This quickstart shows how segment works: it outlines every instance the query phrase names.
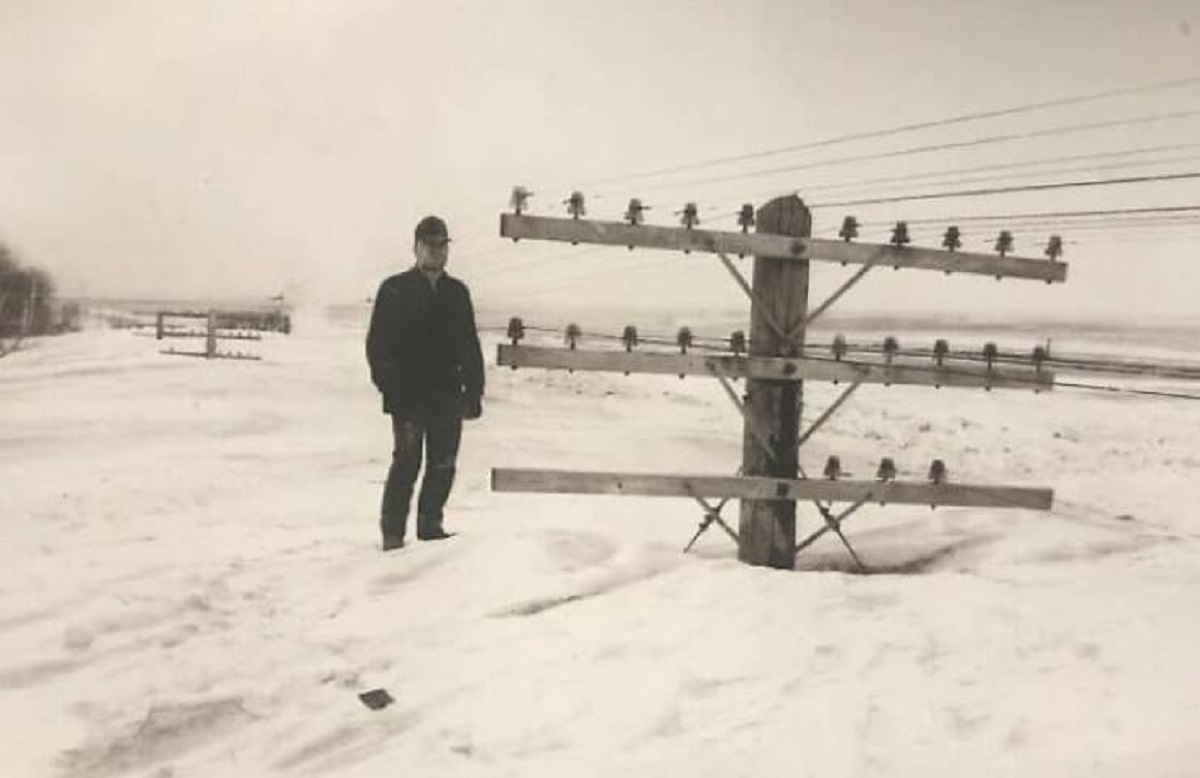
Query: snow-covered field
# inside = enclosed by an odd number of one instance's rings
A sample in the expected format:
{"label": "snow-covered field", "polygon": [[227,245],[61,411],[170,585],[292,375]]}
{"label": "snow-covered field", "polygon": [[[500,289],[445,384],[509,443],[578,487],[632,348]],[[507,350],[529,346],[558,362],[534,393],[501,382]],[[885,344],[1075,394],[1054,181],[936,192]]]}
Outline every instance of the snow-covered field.
{"label": "snow-covered field", "polygon": [[[935,456],[961,481],[1055,487],[1054,512],[868,507],[846,522],[847,535],[876,575],[856,575],[838,542],[827,536],[801,555],[795,573],[743,567],[729,539],[714,528],[683,556],[701,514],[688,500],[492,494],[487,481],[491,466],[732,474],[741,459],[741,422],[714,381],[491,369],[484,419],[469,424],[446,525],[460,536],[384,555],[378,551],[377,507],[391,436],[366,373],[360,329],[303,324],[295,335],[247,345],[263,362],[211,361],[160,355],[155,340],[104,329],[42,341],[0,362],[0,770],[2,776],[624,776],[1197,776],[1200,761],[1200,403],[1160,398],[1061,390],[1048,394],[866,387],[805,448],[803,463],[817,473],[830,453],[858,477],[871,477],[880,456],[894,456],[905,478],[922,478]],[[835,387],[809,384],[809,419],[837,395]],[[370,711],[356,695],[386,687],[395,704]],[[820,526],[812,508],[802,510],[802,535]],[[1159,382],[1138,385],[1198,392],[1200,387]]]}

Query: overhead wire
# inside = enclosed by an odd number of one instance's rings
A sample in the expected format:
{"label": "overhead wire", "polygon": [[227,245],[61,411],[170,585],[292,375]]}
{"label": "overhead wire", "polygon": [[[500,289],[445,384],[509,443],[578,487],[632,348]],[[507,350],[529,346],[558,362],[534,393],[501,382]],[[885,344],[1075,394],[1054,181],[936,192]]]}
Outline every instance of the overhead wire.
{"label": "overhead wire", "polygon": [[[523,294],[535,296],[586,283],[613,273],[613,266],[600,267],[571,268],[584,271],[564,276],[553,275],[549,276],[544,275],[536,276],[536,281],[524,284],[521,290]],[[571,254],[546,257],[540,264],[555,262],[618,247],[606,246],[599,246],[592,250]],[[634,259],[640,262],[643,258],[614,253],[610,260],[622,261],[622,265],[627,265],[629,260]],[[623,267],[618,270],[626,274],[636,272],[636,268]]]}
{"label": "overhead wire", "polygon": [[[1189,226],[1200,223],[1200,214],[1154,215],[1142,216],[1114,216],[1101,218],[1071,219],[999,219],[989,222],[973,222],[973,229],[1000,227],[1015,229],[1119,229],[1151,227]],[[932,233],[942,231],[942,225],[931,225],[910,226],[910,234]],[[823,231],[829,231],[836,228],[823,228]]]}
{"label": "overhead wire", "polygon": [[[996,163],[976,166],[878,177],[830,183],[817,183],[803,187],[804,193],[834,189],[858,188],[883,184],[906,184],[919,180],[953,175],[1033,168],[1067,162],[1079,162],[1135,156],[1144,154],[1200,148],[1200,142],[1162,145],[1097,153],[1064,155],[1013,162]],[[1154,164],[1153,160],[1055,169],[1039,172],[1073,172],[1101,167],[1121,167]],[[1194,159],[1193,155],[1169,157],[1161,161],[1178,161]],[[1033,175],[1040,171],[1031,172],[1011,175]],[[980,180],[991,180],[991,177],[984,177]],[[959,180],[973,180],[969,177]]]}
{"label": "overhead wire", "polygon": [[[726,199],[715,205],[700,205],[699,212],[703,221],[713,221],[737,216],[739,212],[730,203],[789,193],[808,195],[812,193],[840,189],[864,187],[875,184],[893,183],[897,185],[954,173],[965,173],[1033,168],[1058,162],[1095,160],[1134,156],[1150,153],[1200,147],[1200,143],[1161,144],[1160,145],[1090,154],[1057,156],[1025,161],[976,166],[957,170],[942,170],[902,175],[813,184],[802,191],[775,189],[768,193],[763,192],[736,200]],[[1013,173],[997,176],[962,176],[942,182],[930,182],[929,186],[1011,179],[1037,174],[1032,171],[1027,173]],[[1101,166],[1108,168],[1149,166],[1196,160],[1196,155],[1180,155],[1151,160],[1129,161],[1119,164]],[[1094,166],[1077,166],[1041,171],[1047,175],[1092,170]],[[820,204],[832,207],[837,204]]]}
{"label": "overhead wire", "polygon": [[[1188,226],[1198,223],[1200,213],[1171,213],[1159,214],[1140,214],[1076,217],[1035,217],[1013,218],[1001,216],[961,223],[970,225],[970,229],[988,229],[999,227],[1014,229],[1061,229],[1066,230],[1088,228],[1120,228],[1150,226]],[[945,222],[939,219],[917,223],[912,220],[899,220],[909,224],[909,235],[939,233],[949,224],[959,225],[956,221]],[[859,227],[880,229],[894,227],[896,221],[867,220],[858,222]],[[814,235],[835,235],[841,230],[840,223],[823,225],[819,230],[814,230]]]}
{"label": "overhead wire", "polygon": [[[1109,384],[1100,384],[1070,381],[1061,381],[1056,378],[1050,386],[1102,392],[1200,401],[1200,394],[1123,387]],[[807,350],[798,357],[799,359],[861,367],[879,367],[887,365],[876,361],[858,360],[811,354]],[[952,367],[903,364],[904,369],[945,376],[953,376],[979,378],[979,371],[956,370]],[[1036,378],[1025,379],[1005,374],[1004,380],[1034,387],[1047,387],[1044,382]],[[621,340],[620,336],[610,336],[591,333],[588,337]],[[557,333],[562,330],[548,328],[535,328],[525,324],[525,328]],[[668,345],[676,343],[675,339],[664,336],[658,339],[663,344]],[[639,334],[639,342],[650,342],[650,337],[644,338]],[[727,351],[727,347],[710,347],[708,349]],[[702,339],[693,334],[694,343]],[[720,341],[714,338],[705,338],[703,340]],[[1189,380],[1176,377],[1174,380]]]}
{"label": "overhead wire", "polygon": [[594,180],[585,185],[591,187],[658,176],[736,162],[740,162],[859,141],[893,136],[906,133],[964,123],[1101,100],[1126,95],[1141,94],[1178,88],[1200,83],[1200,76],[1191,76],[1129,87],[1124,87],[1062,98],[1032,102],[1004,108],[968,113],[940,119],[902,124],[888,128],[847,134],[810,142],[715,158],[637,173]]}
{"label": "overhead wire", "polygon": [[926,200],[981,196],[1074,188],[1084,188],[1196,179],[1200,177],[1200,172],[1193,172],[1083,180],[1063,182],[1048,182],[1019,185],[892,196],[809,204],[809,209],[816,209]]}
{"label": "overhead wire", "polygon": [[[1200,114],[1200,111],[1190,110],[1147,116],[1063,126],[1027,132],[1006,134],[944,144],[936,144],[832,160],[824,160],[767,171],[755,171],[713,179],[703,179],[694,183],[706,183],[718,180],[732,180],[745,177],[896,156],[915,154],[953,148],[962,148],[1012,140],[1034,138],[1109,127],[1128,126],[1173,119]],[[1134,91],[1138,91],[1143,88],[1104,91],[1093,95],[1019,107],[929,122],[924,122],[822,141],[811,147],[821,146],[890,135],[949,124],[1028,110],[1057,104],[1061,105]],[[1200,146],[1192,144],[1170,144],[1148,147],[1057,158],[1061,161],[1122,157],[1162,150]],[[1164,213],[1200,210],[1185,206],[1181,207],[1146,209],[1114,209],[1110,211],[1071,212],[1047,212],[1037,215],[1044,218],[1068,218],[1077,214],[1100,215],[1106,213]],[[1059,188],[1135,182],[1134,176],[1127,179],[1086,182],[1049,182],[1019,187],[994,188],[1005,191],[1033,191],[1040,188]],[[490,276],[492,279],[523,270],[533,270],[549,263],[598,251],[602,246],[568,255],[541,257],[519,267],[509,266]],[[960,172],[1028,168],[1047,164],[1056,158],[972,167]],[[549,291],[587,281],[597,276],[610,272],[612,268],[601,268],[599,274],[590,272],[557,280],[543,291]],[[735,215],[738,211],[721,210],[721,206],[710,205],[700,209],[707,221]],[[961,192],[943,193],[936,192],[904,197],[904,199],[932,199],[936,197],[969,196]],[[809,147],[809,143],[796,147],[789,147],[751,155],[740,155],[739,159],[753,158]],[[826,190],[866,184],[880,179],[868,179],[855,182],[832,183],[824,185]],[[1146,90],[1164,86],[1200,83],[1200,77],[1146,86]],[[1136,181],[1169,180],[1168,177],[1138,177]],[[708,165],[712,161],[691,164],[680,168],[693,169]],[[941,173],[913,174],[910,179],[930,177]],[[909,220],[912,225],[936,221],[933,219]],[[824,203],[812,207],[836,207],[844,203]],[[1196,174],[1175,174],[1170,178],[1179,178],[1200,176]],[[972,216],[957,219],[961,221],[975,221],[983,217]],[[886,200],[877,198],[877,202],[899,202],[900,198]],[[871,202],[850,201],[844,204],[874,204]],[[1024,217],[1023,213],[996,218]],[[646,272],[639,268],[625,272]],[[1156,161],[1135,164],[1156,164]],[[623,180],[614,178],[607,181]]]}
{"label": "overhead wire", "polygon": [[948,177],[940,181],[926,181],[922,186],[948,185],[1004,180],[1042,174],[1049,175],[1091,171],[1098,167],[1113,169],[1150,166],[1195,161],[1198,155],[1180,155],[1149,160],[1118,162],[1102,165],[1072,166],[1022,172],[1011,172],[999,175],[961,176],[960,173],[980,173],[988,171],[1011,171],[1023,168],[1034,168],[1061,162],[1107,159],[1132,156],[1148,153],[1200,147],[1200,142],[1156,146],[1093,154],[1048,157],[1035,160],[984,165],[951,170],[945,169],[916,173],[834,182],[815,183],[787,190],[776,188],[769,191],[760,191],[734,200],[726,198],[721,200],[719,205],[706,207],[709,212],[725,209],[724,215],[736,215],[738,211],[729,211],[735,202],[750,201],[790,194],[806,197],[816,193],[864,188],[891,188],[941,176]]}
{"label": "overhead wire", "polygon": [[[930,217],[923,217],[905,220],[909,225],[920,224],[967,222],[1009,220],[1042,217],[1067,218],[1132,214],[1200,212],[1200,205],[1171,205],[1105,209],[1067,210],[1055,211],[1021,212],[1002,214],[978,214]],[[892,224],[892,221],[869,220],[859,222],[860,225],[871,225]]]}
{"label": "overhead wire", "polygon": [[648,187],[649,192],[739,180],[847,164],[916,155],[958,149],[973,148],[1001,143],[1119,127],[1127,127],[1200,115],[1200,108],[1150,115],[1067,125],[1037,130],[1001,134],[963,140],[936,143],[857,155],[805,162],[772,168],[760,169]]}
{"label": "overhead wire", "polygon": [[[1169,80],[1032,103],[963,115],[933,121],[912,123],[884,129],[852,134],[826,139],[809,144],[799,144],[755,153],[693,163],[676,167],[680,169],[694,169],[722,162],[761,157],[805,149],[829,146],[860,140],[883,137],[970,121],[1003,116],[1041,109],[1081,103],[1129,94],[1137,94],[1176,88],[1200,83],[1200,76]],[[1043,134],[1067,132],[1096,127],[1161,120],[1190,114],[1195,112],[1178,113],[1086,125],[1020,134],[1019,137],[1033,137]],[[1198,144],[1174,144],[1148,148],[1094,155],[1076,155],[1065,159],[1109,156],[1109,154],[1139,153],[1185,147]],[[664,172],[666,169],[634,175],[605,179],[605,182],[634,179]],[[460,238],[464,243],[472,241],[477,234],[488,230],[486,226]],[[919,153],[919,148],[886,153],[890,154]],[[998,142],[998,139],[977,139],[964,143]],[[833,160],[815,163],[819,165],[840,163]],[[592,181],[592,186],[602,182]],[[858,182],[847,182],[847,186]]]}
{"label": "overhead wire", "polygon": [[[1015,235],[1020,244],[1020,234],[1051,234],[1059,236],[1066,245],[1088,242],[1097,237],[1097,233],[1127,232],[1137,230],[1153,229],[1159,233],[1156,237],[1173,237],[1181,240],[1187,238],[1194,239],[1198,236],[1186,231],[1200,227],[1200,221],[1182,223],[1107,225],[1103,224],[1071,225],[1026,225],[1002,223],[993,227],[981,229],[997,230],[1004,229]],[[926,235],[931,239],[939,240],[945,236],[940,229],[935,231],[910,233],[910,237],[915,241]],[[996,233],[992,233],[988,237],[979,239],[981,243],[991,242],[996,239]],[[960,239],[968,241],[973,237],[968,233],[960,233]],[[1109,235],[1103,238],[1104,242],[1111,242],[1114,236]],[[1142,233],[1138,240],[1143,241],[1150,237]]]}
{"label": "overhead wire", "polygon": [[476,279],[487,280],[494,280],[506,277],[516,273],[526,273],[536,268],[550,264],[583,257],[597,253],[609,247],[605,246],[594,246],[587,248],[565,252],[557,252],[547,256],[543,255],[521,260],[506,261],[503,266],[491,269],[491,272],[483,271],[476,275]]}
{"label": "overhead wire", "polygon": [[918,178],[930,178],[926,176],[913,176],[911,180],[905,180],[901,177],[891,183],[869,186],[860,185],[852,187],[840,186],[814,186],[796,190],[796,194],[807,196],[817,193],[841,192],[845,197],[848,190],[864,189],[874,193],[914,185],[922,187],[953,186],[1024,179],[1036,176],[1059,176],[1072,173],[1104,171],[1111,173],[1120,170],[1139,168],[1150,168],[1200,160],[1200,154],[1190,154],[1177,156],[1156,158],[1137,161],[1113,162],[1103,164],[1078,165],[1029,170],[947,177],[927,180],[918,183]]}

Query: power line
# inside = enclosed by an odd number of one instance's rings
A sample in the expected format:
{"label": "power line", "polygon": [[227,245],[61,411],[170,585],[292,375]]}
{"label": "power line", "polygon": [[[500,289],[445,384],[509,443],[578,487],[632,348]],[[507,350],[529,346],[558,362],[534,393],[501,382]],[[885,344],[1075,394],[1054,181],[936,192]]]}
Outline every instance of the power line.
{"label": "power line", "polygon": [[[1023,178],[1036,174],[1049,174],[1054,175],[1095,170],[1096,166],[1092,165],[1024,172],[1009,173],[991,176],[969,176],[926,182],[927,186],[950,186],[981,182],[998,181]],[[1103,167],[1125,168],[1154,166],[1172,164],[1182,162],[1195,162],[1199,157],[1195,155],[1179,156],[1109,165]],[[701,207],[701,212],[710,223],[727,217],[731,218],[739,215],[739,210],[730,210],[733,200],[726,200],[723,205]],[[832,184],[804,188],[804,195],[833,189],[864,188],[864,184]],[[799,191],[782,192],[774,190],[768,193],[760,192],[738,200],[757,201],[766,198],[790,195],[799,195]],[[886,178],[897,183],[883,187],[887,189],[896,188],[898,183],[908,183],[904,176]],[[830,207],[825,204],[809,204],[810,208]],[[930,177],[929,173],[910,177],[914,179]],[[941,171],[933,175],[940,175],[951,171]]]}
{"label": "power line", "polygon": [[[580,283],[588,282],[614,272],[614,268],[610,266],[601,267],[569,268],[579,272],[571,273],[565,276],[547,276],[543,274],[532,274],[542,283],[526,284],[522,287],[523,294],[536,295],[572,287]],[[560,261],[614,248],[610,246],[599,246],[589,250],[542,258],[538,264]],[[626,265],[631,257],[624,255],[616,255],[609,258],[610,260],[623,261]],[[625,275],[635,272],[640,268],[617,268]],[[632,258],[641,261],[640,257]]]}
{"label": "power line", "polygon": [[[1187,227],[1200,224],[1200,214],[1184,213],[1180,214],[1139,214],[1102,217],[1085,217],[1072,219],[1054,218],[1037,218],[1019,219],[1001,218],[972,222],[972,229],[990,229],[996,227],[1015,229],[1075,230],[1100,228]],[[945,225],[941,221],[919,225],[909,222],[909,235],[933,234],[942,230]],[[837,234],[841,228],[835,224],[822,228],[813,234],[825,236]],[[892,227],[896,222],[860,222],[860,226],[871,226]]]}
{"label": "power line", "polygon": [[506,262],[504,266],[495,268],[489,273],[485,271],[477,276],[484,279],[493,280],[510,275],[514,273],[528,272],[540,266],[569,259],[573,259],[596,253],[610,247],[604,246],[596,246],[588,248],[564,253],[559,252],[549,256],[543,256],[530,258],[523,262],[516,260]]}
{"label": "power line", "polygon": [[1024,104],[1005,108],[959,115],[936,120],[906,124],[884,129],[848,134],[807,143],[790,145],[761,151],[716,158],[633,174],[592,181],[586,186],[598,186],[623,181],[630,181],[717,165],[763,158],[798,151],[809,150],[862,140],[886,137],[921,130],[942,127],[974,121],[1099,100],[1124,95],[1166,90],[1200,83],[1200,75],[1131,87],[1120,88],[1076,96]]}
{"label": "power line", "polygon": [[969,148],[998,143],[1067,134],[1093,130],[1136,125],[1200,115],[1200,110],[1195,109],[1147,116],[1077,124],[1024,132],[988,136],[962,141],[948,142],[832,159],[809,162],[773,168],[730,174],[651,187],[649,191],[654,191],[738,180],[743,179],[852,163],[956,149]]}
{"label": "power line", "polygon": [[[920,224],[932,224],[966,222],[1015,220],[1026,218],[1077,218],[1081,217],[1132,214],[1200,212],[1200,205],[1188,205],[1184,206],[1160,206],[1136,208],[1030,212],[1002,214],[931,217],[905,220],[909,225]],[[864,221],[860,225],[880,225],[895,223],[890,221]]]}
{"label": "power line", "polygon": [[[1026,233],[1038,231],[1054,232],[1062,237],[1077,237],[1079,233],[1088,233],[1139,230],[1152,228],[1166,233],[1167,230],[1184,228],[1184,229],[1200,227],[1200,221],[1193,220],[1184,222],[1132,222],[1108,224],[1097,222],[1064,225],[1060,223],[1029,224],[1013,223],[999,223],[993,227],[986,227],[982,229],[994,229],[1002,227],[1011,231],[1025,231]],[[941,234],[941,227],[925,230],[918,230],[917,234],[925,232],[931,236]],[[1181,239],[1189,236],[1182,233],[1170,233]],[[1070,244],[1077,241],[1067,240],[1063,242]],[[967,234],[960,234],[963,239],[967,238]],[[1192,240],[1198,236],[1191,235]],[[987,241],[994,240],[994,236]],[[1138,240],[1145,240],[1144,236]]]}
{"label": "power line", "polygon": [[[955,176],[942,182],[931,182],[945,185],[1019,177],[1033,173],[1017,173],[1001,176],[962,176],[958,174],[1033,168],[1058,163],[1117,158],[1160,152],[1200,148],[1200,143],[1167,144],[1106,152],[1048,157],[1038,159],[897,175],[820,183],[804,186],[804,195],[832,190],[853,189],[882,184],[907,184],[917,180],[949,176]],[[718,211],[724,208],[726,212],[711,216],[737,215],[737,211],[728,211],[736,204],[789,194],[799,194],[798,189],[782,192],[776,188],[769,191],[761,191],[740,198],[736,201],[727,198],[720,200],[718,206],[708,206],[701,210]],[[1104,165],[1099,167],[1134,167],[1196,160],[1195,155],[1183,155],[1139,162],[1130,161],[1122,164]],[[1091,170],[1098,166],[1077,166],[1041,171],[1047,173],[1081,172]]]}
{"label": "power line", "polygon": [[[1093,173],[1099,169],[1114,171],[1121,169],[1152,167],[1195,162],[1200,158],[1196,153],[1140,160],[1116,161],[1100,164],[1087,164],[1062,167],[1042,167],[1038,169],[1018,170],[980,175],[955,175],[956,171],[944,170],[934,173],[893,176],[887,177],[887,182],[882,181],[872,184],[837,184],[805,186],[803,191],[806,196],[815,193],[825,193],[831,190],[844,190],[867,189],[872,193],[882,190],[894,189],[921,181],[918,185],[924,187],[965,185],[1027,178],[1037,175],[1063,175],[1071,173]],[[1033,165],[1002,165],[993,167],[998,170],[1019,167],[1033,168]],[[963,171],[970,172],[976,168]]]}
{"label": "power line", "polygon": [[[1200,148],[1200,142],[1162,145],[1090,154],[1059,156],[1025,161],[985,165],[952,170],[944,170],[818,184],[804,187],[804,194],[834,190],[861,188],[881,184],[907,184],[920,179],[929,179],[953,174],[1033,168],[1060,162],[1095,160],[1133,156],[1163,151]],[[957,176],[940,181],[929,181],[927,185],[951,185],[1019,178],[1039,173],[1056,174],[1091,171],[1097,167],[1114,168],[1141,167],[1195,161],[1198,155],[1190,154],[1138,161],[1130,161],[1100,166],[1088,165],[1055,168],[1038,171],[1011,173],[994,176]],[[734,204],[787,194],[799,194],[796,190],[785,192],[775,189],[768,192],[762,191],[737,199],[721,199],[717,205],[700,206],[699,211],[704,218],[711,220],[737,216],[740,211],[732,209]]]}
{"label": "power line", "polygon": [[1138,176],[1104,179],[1094,179],[1078,181],[1045,183],[986,188],[872,198],[825,203],[809,204],[809,208],[814,209],[924,200],[942,199],[1061,189],[1119,185],[1200,178],[1200,172],[1188,172],[1146,176]]}
{"label": "power line", "polygon": [[[837,183],[818,184],[804,187],[805,193],[833,189],[854,188],[892,183],[908,183],[914,180],[969,173],[986,172],[1036,167],[1065,162],[1078,162],[1177,150],[1200,148],[1200,143],[1182,143],[1096,153],[1050,157],[1032,160],[992,164],[964,168],[946,169],[922,173],[913,173],[848,181]],[[1074,172],[1095,166],[1088,166],[1042,172]],[[1172,161],[1194,158],[1190,156],[1167,158]],[[1130,165],[1153,164],[1148,161],[1126,163]]]}
{"label": "power line", "polygon": [[[1114,393],[1200,401],[1200,395],[1186,393],[1124,387],[1108,384],[1063,381],[1055,380],[1051,386],[1057,387]],[[952,367],[903,364],[904,369],[947,376],[979,377],[978,371],[957,370]],[[880,367],[880,362],[831,357],[813,354],[806,348],[800,359],[865,367]],[[704,341],[723,344],[728,343],[725,339],[702,336],[693,333],[693,348],[727,351],[727,345],[704,345]],[[669,336],[639,335],[639,342],[673,346],[677,341]],[[1036,387],[1046,385],[1037,378],[1026,379],[1006,375],[1005,380]],[[581,331],[578,336],[607,340],[622,340],[620,336]],[[524,324],[525,330],[557,334],[563,333],[560,329]]]}
{"label": "power line", "polygon": [[[1061,225],[1076,228],[1091,226],[1125,226],[1177,224],[1186,225],[1196,223],[1200,218],[1200,214],[1188,213],[1174,214],[1136,214],[1099,217],[1081,217],[1072,219],[1031,217],[1027,219],[996,219],[994,223],[1016,226],[1045,227]],[[933,231],[941,227],[937,225],[918,225],[909,232]],[[837,231],[838,227],[832,226],[823,231]]]}

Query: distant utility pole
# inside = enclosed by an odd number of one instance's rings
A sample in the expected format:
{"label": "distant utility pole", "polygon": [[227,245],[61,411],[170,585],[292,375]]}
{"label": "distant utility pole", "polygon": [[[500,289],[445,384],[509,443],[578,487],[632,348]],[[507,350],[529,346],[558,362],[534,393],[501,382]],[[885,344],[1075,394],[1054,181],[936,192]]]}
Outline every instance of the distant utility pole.
{"label": "distant utility pole", "polygon": [[[222,330],[220,313],[212,308],[206,311],[168,310],[160,310],[156,312],[155,323],[155,336],[159,341],[166,337],[177,338],[205,338],[205,346],[203,351],[187,351],[170,348],[159,352],[164,354],[220,359],[260,360],[259,356],[237,352],[221,351],[218,347],[218,340],[261,340],[262,336],[257,333],[230,332]],[[203,319],[206,325],[201,333],[189,330],[177,331],[167,327],[167,320],[176,318],[193,319]]]}
{"label": "distant utility pole", "polygon": [[[739,233],[698,229],[695,204],[685,207],[680,228],[642,224],[643,203],[632,199],[624,222],[585,220],[583,196],[577,192],[567,201],[570,218],[535,217],[522,213],[528,193],[518,187],[513,196],[514,213],[501,215],[500,235],[509,238],[660,249],[716,255],[751,301],[749,345],[737,332],[730,340],[730,354],[689,353],[690,331],[679,335],[680,354],[636,352],[636,327],[626,327],[625,351],[579,349],[579,327],[568,333],[570,349],[520,345],[525,328],[517,317],[510,322],[511,343],[499,346],[498,363],[505,366],[659,374],[704,375],[716,378],[743,417],[743,462],[738,476],[615,473],[507,468],[493,468],[492,485],[495,491],[688,497],[702,505],[705,518],[692,542],[715,522],[738,542],[738,558],[748,564],[791,569],[797,552],[827,532],[835,533],[862,569],[866,568],[840,529],[842,521],[868,502],[1049,510],[1053,499],[1052,490],[951,483],[943,460],[932,461],[926,481],[899,481],[893,459],[882,457],[875,480],[847,480],[837,456],[829,456],[821,478],[810,477],[799,464],[799,450],[863,383],[902,384],[944,387],[1052,389],[1055,379],[1036,352],[1027,366],[995,367],[995,345],[984,348],[985,366],[947,364],[953,357],[944,341],[937,341],[933,363],[917,364],[896,359],[896,340],[889,337],[880,360],[847,359],[844,340],[835,342],[830,356],[816,354],[805,342],[807,328],[876,265],[1056,282],[1065,281],[1067,266],[1058,260],[1062,240],[1052,237],[1044,260],[1011,256],[1012,236],[1002,232],[994,255],[962,252],[958,227],[947,228],[942,250],[910,247],[906,223],[898,222],[889,244],[858,244],[855,217],[844,220],[839,241],[811,238],[811,214],[797,196],[775,198],[757,210],[743,205]],[[809,310],[809,271],[811,260],[859,265],[859,269],[816,308]],[[840,396],[802,431],[803,383],[806,379],[846,384]],[[800,542],[796,541],[796,502],[815,504],[825,525]],[[727,500],[741,499],[740,527],[736,533],[719,515]],[[729,254],[754,255],[752,283],[742,276]],[[738,396],[730,381],[746,378],[745,396]],[[835,515],[833,503],[849,505]]]}

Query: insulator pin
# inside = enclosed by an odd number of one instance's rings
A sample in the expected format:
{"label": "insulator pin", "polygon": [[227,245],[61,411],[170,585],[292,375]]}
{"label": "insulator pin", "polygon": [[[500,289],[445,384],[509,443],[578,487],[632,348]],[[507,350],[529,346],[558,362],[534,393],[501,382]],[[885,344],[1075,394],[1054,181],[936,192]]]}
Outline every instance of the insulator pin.
{"label": "insulator pin", "polygon": [[623,331],[622,337],[622,341],[625,347],[626,352],[631,352],[638,344],[638,331],[635,325],[626,325]]}
{"label": "insulator pin", "polygon": [[517,186],[513,188],[510,197],[510,205],[516,215],[521,215],[525,209],[529,198],[534,194],[523,186]]}
{"label": "insulator pin", "polygon": [[582,335],[582,331],[578,324],[572,323],[565,328],[564,340],[566,344],[571,350],[575,350]]}
{"label": "insulator pin", "polygon": [[842,225],[839,231],[838,236],[846,242],[850,242],[859,236],[859,224],[855,216],[849,215],[844,217]]}
{"label": "insulator pin", "polygon": [[581,191],[575,190],[564,202],[567,206],[567,212],[573,219],[578,219],[586,214],[585,197]]}
{"label": "insulator pin", "polygon": [[747,350],[746,337],[744,331],[738,330],[731,333],[729,340],[730,349],[734,356],[744,354]]}
{"label": "insulator pin", "polygon": [[943,247],[952,252],[958,250],[962,245],[961,234],[958,226],[949,226],[944,235],[942,243]]}
{"label": "insulator pin", "polygon": [[520,317],[511,317],[508,323],[507,332],[507,336],[511,341],[512,345],[518,345],[519,341],[525,337],[525,328],[523,321]]}

